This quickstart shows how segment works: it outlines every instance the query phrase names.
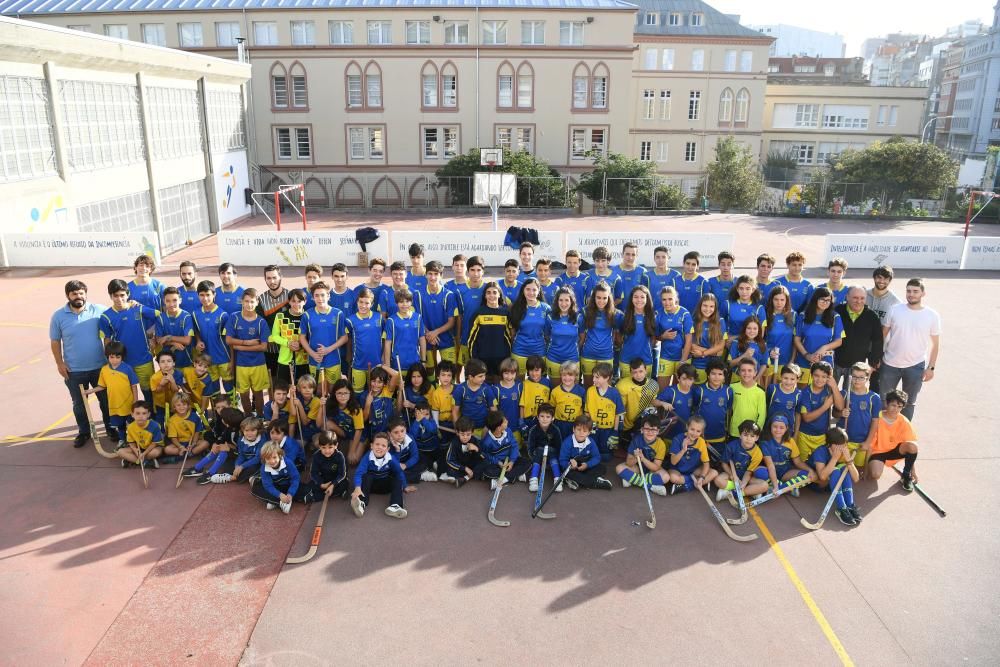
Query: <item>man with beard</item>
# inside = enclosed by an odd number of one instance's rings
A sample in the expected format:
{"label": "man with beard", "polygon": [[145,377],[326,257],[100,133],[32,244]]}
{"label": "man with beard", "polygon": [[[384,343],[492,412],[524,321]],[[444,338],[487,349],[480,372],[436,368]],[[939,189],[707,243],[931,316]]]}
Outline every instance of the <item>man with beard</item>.
{"label": "man with beard", "polygon": [[880,392],[885,402],[891,391],[895,390],[900,383],[907,397],[907,402],[901,413],[912,422],[917,398],[923,384],[933,380],[940,342],[941,322],[939,314],[922,303],[925,293],[924,281],[920,278],[912,278],[906,283],[905,303],[896,304],[889,311],[883,328],[884,348],[883,362],[880,371]]}
{"label": "man with beard", "polygon": [[[52,354],[58,371],[62,377],[72,399],[73,411],[78,427],[78,433],[73,442],[74,447],[79,448],[85,445],[91,438],[84,398],[80,392],[80,384],[85,388],[96,387],[101,369],[106,361],[99,331],[99,324],[102,313],[106,310],[105,306],[87,302],[87,287],[82,281],[72,280],[65,284],[67,304],[53,314],[50,321],[50,341]],[[111,432],[106,392],[97,392],[106,432]]]}
{"label": "man with beard", "polygon": [[[268,329],[273,331],[275,316],[286,307],[288,303],[289,289],[282,287],[282,276],[280,267],[272,264],[265,267],[264,272],[264,278],[267,289],[259,294],[258,303],[256,310],[259,316],[267,322]],[[270,382],[269,397],[271,397],[275,378],[277,374],[279,347],[274,343],[270,341],[264,354]]]}
{"label": "man with beard", "polygon": [[181,309],[189,313],[194,313],[196,309],[201,307],[198,296],[197,287],[198,279],[197,268],[194,262],[188,260],[181,262],[179,267],[180,277],[182,284],[178,289],[181,297]]}

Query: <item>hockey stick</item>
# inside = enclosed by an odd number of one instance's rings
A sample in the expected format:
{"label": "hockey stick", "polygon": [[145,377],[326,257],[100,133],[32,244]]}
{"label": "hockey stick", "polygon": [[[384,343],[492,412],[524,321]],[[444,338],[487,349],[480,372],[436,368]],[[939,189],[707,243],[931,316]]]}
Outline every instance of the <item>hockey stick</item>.
{"label": "hockey stick", "polygon": [[[546,473],[549,446],[547,444],[543,450],[543,456],[540,473],[540,478],[538,484],[538,489],[536,494],[535,505],[532,512],[532,518],[553,519],[557,516],[555,513],[545,513],[541,511]],[[553,492],[559,485],[554,483]]]}
{"label": "hockey stick", "polygon": [[[914,489],[918,494],[922,498],[942,517],[946,517],[946,512],[922,489],[918,483],[912,482]],[[895,464],[891,468],[902,477],[902,473]]]}
{"label": "hockey stick", "polygon": [[821,515],[816,523],[810,523],[804,517],[800,519],[801,524],[805,527],[811,530],[816,530],[820,529],[825,521],[827,516],[844,481],[845,476],[849,474],[846,464],[839,478],[833,489],[827,502],[826,503]]}
{"label": "hockey stick", "polygon": [[506,458],[501,468],[501,472],[497,482],[497,486],[494,492],[488,513],[488,520],[494,525],[500,527],[508,527],[511,522],[499,520],[495,518],[495,511],[498,499],[506,480],[506,468],[509,458]]}
{"label": "hockey stick", "polygon": [[405,392],[403,371],[401,364],[400,357],[396,354],[396,360],[399,371],[399,383],[398,387],[399,397],[398,396],[400,410],[404,416],[408,429],[411,425],[409,412],[405,406],[406,396]]}
{"label": "hockey stick", "polygon": [[741,515],[739,519],[726,519],[727,523],[734,525],[742,525],[748,520],[748,510],[742,488],[741,480],[737,475],[734,463],[730,461],[729,465],[732,475],[732,479],[735,485],[736,494]]}
{"label": "hockey stick", "polygon": [[[318,368],[321,376],[321,396],[326,398],[327,392],[327,386],[325,368]],[[325,404],[321,412],[322,425],[322,429],[324,432],[327,430],[326,407]],[[303,447],[307,446],[303,442]]]}
{"label": "hockey stick", "polygon": [[716,520],[723,529],[727,536],[736,541],[743,542],[747,542],[755,540],[759,536],[755,533],[750,535],[738,535],[732,531],[724,518],[707,493],[703,485],[697,487],[703,498],[710,508]]}
{"label": "hockey stick", "polygon": [[83,385],[79,383],[78,387],[82,397],[90,430],[91,437],[97,451],[102,457],[110,459],[118,458],[117,454],[109,452],[103,448],[98,435],[96,425],[92,417],[89,401],[89,396],[86,392]]}
{"label": "hockey stick", "polygon": [[186,463],[194,442],[197,436],[197,430],[194,424],[192,423],[193,432],[188,444],[188,446],[185,451],[178,474],[177,480],[175,485],[175,489],[181,486],[183,479],[183,474],[185,470]]}
{"label": "hockey stick", "polygon": [[142,482],[145,489],[149,489],[149,484],[147,475],[145,470],[144,463],[144,453],[142,449],[137,446],[136,448],[138,452],[137,456],[139,467],[141,472]]}
{"label": "hockey stick", "polygon": [[805,474],[795,478],[795,483],[781,489],[764,494],[753,500],[748,505],[749,508],[753,508],[799,488],[803,488],[809,484],[809,477]]}
{"label": "hockey stick", "polygon": [[[289,367],[290,386],[289,395],[289,421],[293,415],[294,405],[291,401],[295,398],[296,381],[295,378],[295,353],[293,352]],[[292,435],[297,441],[301,441],[301,438],[295,438],[296,435],[301,435],[301,429],[299,425],[299,418],[296,410],[294,413],[295,418],[295,422],[289,424],[289,429]],[[303,448],[306,446],[303,443]]]}
{"label": "hockey stick", "polygon": [[315,525],[309,549],[303,556],[295,557],[287,557],[285,562],[291,564],[297,564],[306,562],[312,559],[317,552],[321,538],[324,521],[328,503],[330,496],[324,493],[324,497],[319,515]]}
{"label": "hockey stick", "polygon": [[647,504],[650,514],[650,519],[645,522],[649,529],[655,529],[656,525],[656,519],[652,504],[648,481],[640,457],[636,456],[636,461],[639,469],[639,473],[644,491]]}

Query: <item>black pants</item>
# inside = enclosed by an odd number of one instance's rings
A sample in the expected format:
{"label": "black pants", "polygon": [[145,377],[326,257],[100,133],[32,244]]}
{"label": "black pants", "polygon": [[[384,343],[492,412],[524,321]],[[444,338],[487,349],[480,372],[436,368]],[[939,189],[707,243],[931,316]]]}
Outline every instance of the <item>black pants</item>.
{"label": "black pants", "polygon": [[[90,435],[90,429],[83,397],[79,389],[80,384],[86,389],[96,387],[101,369],[96,370],[69,372],[69,377],[64,382],[71,396],[73,412],[78,428],[78,435]],[[115,429],[110,426],[110,421],[106,391],[97,392],[102,418],[106,433],[114,439]],[[120,436],[124,437],[124,428]]]}
{"label": "black pants", "polygon": [[376,477],[371,473],[367,473],[362,476],[361,487],[362,492],[361,499],[367,504],[370,500],[370,495],[374,493],[390,495],[390,504],[395,504],[403,507],[403,480],[394,474],[384,477]]}
{"label": "black pants", "polygon": [[[499,479],[501,470],[501,464],[488,463],[485,459],[473,468],[475,479]],[[531,466],[531,461],[525,457],[519,457],[513,464],[511,469],[507,473],[505,478],[509,481],[514,481],[521,475],[527,473]]]}
{"label": "black pants", "polygon": [[404,470],[404,474],[407,484],[416,484],[421,481],[420,477],[422,473],[426,471],[427,468],[421,456],[414,465],[409,467]]}
{"label": "black pants", "polygon": [[[276,378],[291,383],[291,379],[289,365],[277,364]],[[296,365],[294,369],[296,381],[303,376],[310,374],[310,369],[308,365]]]}
{"label": "black pants", "polygon": [[[432,451],[427,451],[421,450],[419,453],[421,463],[425,470],[429,470],[439,475],[444,473],[449,470],[447,462],[447,448],[440,447]],[[436,471],[434,466],[436,463]]]}
{"label": "black pants", "polygon": [[447,468],[443,469],[449,471],[452,476],[457,477],[465,477],[465,467],[475,471],[476,467],[481,463],[482,459],[481,455],[476,452],[465,452],[457,454],[460,467],[456,468],[452,463],[446,461]]}
{"label": "black pants", "polygon": [[568,468],[564,473],[564,477],[577,483],[582,487],[591,488],[595,488],[596,482],[598,478],[604,475],[606,468],[605,463],[600,463],[583,471]]}
{"label": "black pants", "polygon": [[[254,479],[250,487],[251,495],[262,501],[274,504],[280,503],[280,498],[273,495],[265,489],[260,479]],[[306,498],[310,490],[308,485],[300,483],[299,487],[293,497],[293,502],[310,502]],[[283,493],[287,493],[288,487],[287,483],[275,487]]]}
{"label": "black pants", "polygon": [[[249,480],[251,476],[257,474],[260,470],[260,465],[258,464],[244,467],[236,478],[231,481],[238,482],[243,482]],[[235,460],[233,468],[235,471]]]}
{"label": "black pants", "polygon": [[[346,477],[334,485],[332,493],[332,497],[339,497],[345,493],[350,491],[350,481]],[[325,492],[318,481],[312,481],[309,485],[311,491],[312,497],[314,501],[322,499]]]}

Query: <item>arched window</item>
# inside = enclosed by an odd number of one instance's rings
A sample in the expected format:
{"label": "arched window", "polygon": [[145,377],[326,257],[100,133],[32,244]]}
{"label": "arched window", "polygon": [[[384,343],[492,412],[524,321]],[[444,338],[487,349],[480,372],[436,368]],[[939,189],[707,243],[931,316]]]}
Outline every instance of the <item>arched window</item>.
{"label": "arched window", "polygon": [[363,73],[359,64],[354,61],[350,61],[345,69],[345,91],[346,107],[349,109],[364,109],[363,78]]}
{"label": "arched window", "polygon": [[275,62],[270,69],[269,76],[270,83],[272,108],[277,109],[287,109],[289,105],[288,81],[286,69],[280,62]]}
{"label": "arched window", "polygon": [[456,66],[451,61],[447,61],[441,68],[440,75],[440,86],[441,90],[440,97],[441,106],[445,108],[458,108],[458,75]]}
{"label": "arched window", "polygon": [[740,123],[745,123],[748,121],[750,97],[749,92],[745,87],[738,92],[736,100],[735,122]]}
{"label": "arched window", "polygon": [[603,63],[598,63],[593,70],[591,81],[590,100],[590,106],[594,109],[608,109],[609,96],[609,83],[610,79],[608,67]]}
{"label": "arched window", "polygon": [[306,72],[304,67],[300,62],[296,61],[290,66],[288,80],[290,84],[291,94],[291,107],[297,110],[308,110],[308,93]]}
{"label": "arched window", "polygon": [[370,61],[366,64],[364,73],[365,85],[365,107],[371,109],[381,109],[383,105],[382,71],[379,65],[374,61]]}
{"label": "arched window", "polygon": [[725,88],[720,97],[718,119],[720,123],[728,123],[732,121],[733,99],[733,93],[731,89]]}
{"label": "arched window", "polygon": [[421,107],[425,109],[437,108],[439,105],[439,78],[437,66],[428,60],[423,66],[421,70]]}
{"label": "arched window", "polygon": [[589,108],[590,95],[589,93],[590,71],[589,67],[582,62],[577,64],[573,71],[572,82],[572,109],[585,109]]}
{"label": "arched window", "polygon": [[533,109],[534,91],[534,71],[532,66],[527,61],[523,61],[518,67],[517,71],[516,82],[517,91],[516,106],[520,109]]}
{"label": "arched window", "polygon": [[514,85],[515,73],[512,64],[507,61],[503,61],[499,66],[497,72],[497,98],[496,107],[499,109],[511,109],[514,105]]}

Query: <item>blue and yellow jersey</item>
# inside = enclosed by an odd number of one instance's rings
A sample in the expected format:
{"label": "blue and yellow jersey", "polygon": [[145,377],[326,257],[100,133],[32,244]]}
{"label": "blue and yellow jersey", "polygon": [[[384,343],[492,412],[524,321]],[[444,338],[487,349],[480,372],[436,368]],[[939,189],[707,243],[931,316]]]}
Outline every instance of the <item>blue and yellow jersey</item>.
{"label": "blue and yellow jersey", "polygon": [[[693,446],[689,446],[687,450],[677,463],[670,466],[684,473],[689,473],[694,471],[701,465],[709,461],[707,444],[704,438],[699,437]],[[681,433],[673,438],[669,451],[671,455],[676,455],[681,453],[686,433]]]}
{"label": "blue and yellow jersey", "polygon": [[624,405],[617,389],[613,387],[608,387],[603,395],[596,386],[592,386],[586,390],[586,413],[590,415],[594,423],[594,427],[600,429],[616,429],[619,423],[619,415],[624,415]]}
{"label": "blue and yellow jersey", "polygon": [[188,367],[181,370],[185,385],[190,389],[193,399],[193,403],[200,406],[202,403],[206,386],[211,382],[210,372],[206,372],[203,376],[198,376],[194,367]]}
{"label": "blue and yellow jersey", "polygon": [[590,293],[590,278],[588,273],[581,272],[574,276],[570,276],[565,272],[555,280],[556,284],[560,287],[564,286],[572,289],[576,299],[578,311],[583,308]]}
{"label": "blue and yellow jersey", "polygon": [[398,311],[386,320],[384,329],[386,342],[390,343],[390,362],[395,368],[397,356],[399,360],[400,371],[407,369],[412,365],[421,361],[419,341],[424,335],[424,327],[421,315],[411,309],[407,316],[403,317]]}
{"label": "blue and yellow jersey", "polygon": [[[738,476],[742,477],[748,470],[752,472],[763,464],[763,458],[766,454],[762,447],[756,444],[749,450],[744,449],[739,438],[727,442],[723,455],[723,459],[734,464]],[[729,473],[727,468],[723,471]]]}
{"label": "blue and yellow jersey", "polygon": [[547,285],[540,283],[542,295],[544,302],[551,305],[555,299],[555,295],[560,286],[556,280],[550,279]]}
{"label": "blue and yellow jersey", "polygon": [[163,444],[163,433],[159,424],[153,420],[149,420],[145,425],[141,425],[137,422],[133,421],[126,426],[126,439],[128,443],[137,445],[140,449],[144,450],[155,444]]}
{"label": "blue and yellow jersey", "polygon": [[508,307],[512,305],[519,295],[522,283],[519,279],[515,281],[514,285],[509,285],[505,279],[498,282],[498,284],[503,298]]}
{"label": "blue and yellow jersey", "polygon": [[172,414],[167,423],[167,432],[166,434],[168,439],[176,439],[181,445],[187,445],[194,437],[198,433],[204,431],[204,425],[201,419],[193,410],[189,410],[188,414],[184,416],[177,414]]}
{"label": "blue and yellow jersey", "polygon": [[583,333],[585,337],[583,347],[580,356],[585,359],[598,360],[612,360],[614,355],[614,334],[621,326],[623,319],[622,311],[616,310],[610,319],[603,313],[598,313],[592,327],[586,328],[585,319],[581,321]]}
{"label": "blue and yellow jersey", "polygon": [[545,326],[552,308],[546,303],[538,303],[537,305],[526,307],[524,315],[515,332],[512,349],[512,354],[527,357],[533,355],[545,356]]}
{"label": "blue and yellow jersey", "polygon": [[644,266],[638,265],[629,270],[623,268],[619,265],[613,268],[620,279],[622,296],[623,299],[628,299],[633,289],[638,286],[648,286],[647,271]]}
{"label": "blue and yellow jersey", "polygon": [[[183,337],[191,336],[193,343],[194,329],[193,319],[190,313],[180,310],[176,316],[170,316],[165,310],[159,313],[155,327],[155,336],[160,337],[170,336]],[[181,350],[177,350],[171,346],[170,350],[174,353],[176,365],[182,368],[191,366],[193,361],[191,354],[191,344]]]}
{"label": "blue and yellow jersey", "polygon": [[624,415],[624,426],[626,430],[631,429],[643,410],[651,406],[659,391],[659,387],[655,379],[649,378],[641,385],[637,384],[629,377],[623,377],[616,385],[625,409]]}
{"label": "blue and yellow jersey", "polygon": [[767,412],[767,417],[769,421],[778,415],[782,415],[787,419],[790,426],[790,430],[794,429],[795,419],[795,415],[799,412],[801,389],[796,387],[790,392],[786,392],[781,388],[780,384],[772,384],[766,389]]}
{"label": "blue and yellow jersey", "polygon": [[[245,341],[250,341],[262,343],[267,343],[271,332],[266,320],[262,317],[255,314],[254,319],[250,320],[245,318],[241,311],[230,316],[226,329],[226,334],[230,337]],[[236,350],[236,366],[247,367],[261,366],[265,364],[264,351],[256,351]]]}
{"label": "blue and yellow jersey", "polygon": [[582,329],[583,317],[579,313],[576,318],[571,320],[566,316],[555,317],[554,311],[546,320],[545,332],[549,342],[546,352],[546,359],[551,362],[560,363],[567,361],[578,361],[580,357],[579,352],[579,335]]}
{"label": "blue and yellow jersey", "polygon": [[221,284],[215,290],[215,304],[229,315],[242,311],[242,297],[245,290],[242,286],[236,285],[232,291],[226,291]]}
{"label": "blue and yellow jersey", "polygon": [[[384,288],[381,293],[375,308],[379,312],[387,319],[398,312],[398,307],[395,299],[396,289],[391,285]],[[423,308],[422,297],[422,293],[410,290],[412,301],[412,309],[417,313],[421,313]]]}
{"label": "blue and yellow jersey", "polygon": [[694,387],[685,394],[678,385],[665,387],[657,396],[657,400],[670,404],[673,408],[673,412],[686,424],[694,412],[696,395]]}
{"label": "blue and yellow jersey", "polygon": [[123,362],[113,369],[108,363],[103,367],[99,374],[98,385],[105,388],[107,395],[109,414],[113,416],[130,416],[131,408],[135,400],[132,387],[139,384],[139,379],[130,365]]}
{"label": "blue and yellow jersey", "polygon": [[765,315],[765,309],[763,305],[758,303],[745,303],[738,301],[720,300],[720,304],[723,308],[722,316],[726,319],[727,325],[727,331],[731,339],[739,336],[741,332],[744,321],[751,316],[757,317],[758,322],[764,323]]}
{"label": "blue and yellow jersey", "polygon": [[146,306],[138,305],[119,311],[112,307],[105,310],[100,319],[99,326],[100,335],[105,344],[109,341],[117,341],[123,343],[125,347],[124,362],[134,368],[149,363],[153,360],[146,331],[155,325],[159,312]]}
{"label": "blue and yellow jersey", "polygon": [[430,292],[428,287],[421,295],[423,306],[420,313],[425,327],[429,330],[433,330],[445,325],[449,318],[456,318],[456,322],[451,329],[439,335],[437,349],[453,348],[455,344],[455,332],[457,328],[457,318],[459,314],[456,294],[440,286],[437,292]]}
{"label": "blue and yellow jersey", "polygon": [[274,400],[270,400],[264,404],[263,417],[266,422],[270,422],[274,420],[283,419],[287,420],[289,424],[295,423],[297,416],[291,410],[291,401],[286,399],[285,403],[279,407]]}
{"label": "blue and yellow jersey", "polygon": [[348,287],[343,293],[338,293],[331,287],[329,294],[329,299],[328,304],[334,308],[338,309],[346,316],[356,313],[356,300],[354,290]]}
{"label": "blue and yellow jersey", "polygon": [[647,442],[641,434],[636,434],[629,443],[627,453],[633,456],[637,449],[642,449],[644,457],[651,461],[663,461],[667,453],[667,445],[663,440],[658,437],[651,442]]}
{"label": "blue and yellow jersey", "polygon": [[405,283],[411,292],[412,293],[418,292],[423,293],[427,291],[428,281],[426,274],[426,272],[422,275],[414,275],[411,270],[406,272]]}
{"label": "blue and yellow jersey", "polygon": [[704,437],[709,440],[716,441],[727,436],[728,417],[732,406],[734,396],[732,387],[725,385],[713,389],[708,383],[696,387],[698,414],[706,420]]}
{"label": "blue and yellow jersey", "polygon": [[696,313],[698,303],[706,288],[707,281],[702,275],[696,274],[693,279],[688,280],[684,278],[683,274],[679,274],[674,281],[674,286],[678,293],[678,300],[680,305],[692,313]]}
{"label": "blue and yellow jersey", "polygon": [[847,402],[848,391],[844,390],[844,396],[851,413],[847,420],[846,428],[849,442],[854,443],[862,443],[868,436],[872,423],[877,420],[882,410],[882,400],[879,394],[870,391],[864,394],[850,393],[850,400]]}
{"label": "blue and yellow jersey", "polygon": [[761,442],[760,446],[765,456],[769,457],[776,469],[782,469],[792,465],[792,459],[800,457],[800,452],[796,442],[793,438],[788,438],[785,442],[779,443],[773,439],[769,439]]}
{"label": "blue and yellow jersey", "polygon": [[799,410],[803,415],[799,431],[807,435],[814,436],[824,435],[830,426],[830,408],[813,421],[806,421],[805,414],[819,409],[830,395],[830,389],[825,386],[818,393],[813,390],[812,385],[802,389],[799,402]]}
{"label": "blue and yellow jersey", "polygon": [[[699,324],[695,324],[692,337],[692,343],[701,347],[708,348],[714,347],[711,340],[710,324],[706,321],[704,321]],[[721,352],[719,355],[700,357],[695,357],[691,360],[695,368],[703,371],[707,369],[707,365],[711,359],[721,358]],[[720,322],[720,327],[723,341],[728,340],[727,323],[723,317]]]}
{"label": "blue and yellow jersey", "polygon": [[671,340],[660,340],[660,358],[671,361],[680,362],[685,343],[685,336],[693,334],[694,329],[692,318],[689,311],[680,305],[672,312],[667,311],[660,305],[655,309],[657,337],[669,331],[677,331],[677,336]]}
{"label": "blue and yellow jersey", "polygon": [[783,275],[773,282],[783,285],[790,293],[792,305],[792,309],[798,312],[803,312],[814,290],[814,286],[807,280],[803,278],[798,281],[791,281],[787,275]]}
{"label": "blue and yellow jersey", "polygon": [[528,379],[524,380],[522,386],[522,392],[520,406],[524,411],[524,419],[536,418],[539,405],[550,402],[551,384],[547,377],[543,377],[541,382],[535,382]]}
{"label": "blue and yellow jersey", "polygon": [[357,313],[346,318],[346,330],[350,336],[352,351],[352,368],[360,370],[369,370],[378,366],[382,363],[382,350],[383,319],[373,311],[363,318]]}
{"label": "blue and yellow jersey", "polygon": [[[841,339],[846,336],[840,315],[835,313],[832,327],[825,326],[818,316],[810,323],[806,322],[805,315],[800,313],[797,318],[795,326],[795,336],[801,340],[806,352],[811,354],[824,345]],[[801,354],[797,354],[797,363],[807,369],[811,363]],[[823,358],[833,364],[834,353],[830,352]]]}
{"label": "blue and yellow jersey", "polygon": [[[610,269],[608,274],[602,275],[598,274],[595,267],[588,272],[588,276],[586,298],[589,299],[595,288],[602,282],[606,283],[610,287],[612,296],[615,303],[619,303],[624,297],[622,289],[622,280],[615,270]],[[578,309],[582,309],[583,305],[578,301]]]}
{"label": "blue and yellow jersey", "polygon": [[477,287],[473,287],[467,283],[459,288],[459,305],[462,321],[462,344],[468,345],[470,331],[471,331],[473,319],[482,302],[483,295],[485,288],[485,280]]}
{"label": "blue and yellow jersey", "polygon": [[[329,306],[327,311],[321,313],[315,308],[305,312],[302,316],[300,325],[302,333],[309,342],[310,346],[314,351],[320,345],[328,346],[332,345],[345,334],[344,315],[341,311]],[[340,365],[340,354],[327,354],[316,367],[325,369]],[[312,358],[309,363],[313,363]]]}
{"label": "blue and yellow jersey", "polygon": [[521,427],[520,406],[521,398],[523,391],[523,382],[515,380],[511,387],[505,387],[501,382],[495,385],[498,397],[498,406],[500,410],[508,420],[508,427],[515,432]]}
{"label": "blue and yellow jersey", "polygon": [[[728,355],[730,360],[732,360],[742,356],[746,349],[752,350],[752,359],[756,362],[758,370],[764,367],[768,359],[758,343],[749,340],[745,349],[741,350],[738,339],[730,339]],[[734,376],[734,382],[738,382],[738,378]]]}
{"label": "blue and yellow jersey", "polygon": [[431,389],[427,396],[427,400],[431,410],[438,412],[438,421],[447,425],[452,424],[452,409],[455,405],[455,400],[453,396],[454,385],[450,385],[445,387],[439,385]]}
{"label": "blue and yellow jersey", "polygon": [[346,440],[352,440],[357,432],[363,430],[364,426],[363,410],[359,409],[352,412],[338,409],[332,416],[332,422],[344,431]]}
{"label": "blue and yellow jersey", "polygon": [[584,412],[584,405],[586,398],[586,394],[584,388],[578,384],[574,384],[570,390],[565,389],[562,385],[558,385],[551,390],[550,395],[550,400],[555,409],[555,419],[559,421],[571,423]]}
{"label": "blue and yellow jersey", "polygon": [[469,352],[473,358],[486,359],[506,358],[510,353],[512,342],[508,307],[504,304],[500,304],[496,309],[485,305],[480,306],[471,321],[471,328],[468,339]]}
{"label": "blue and yellow jersey", "polygon": [[623,364],[630,363],[632,359],[639,358],[646,365],[651,365],[653,361],[654,342],[652,337],[647,334],[645,327],[646,317],[641,313],[634,313],[634,331],[630,334],[626,334],[622,326],[618,328],[623,338],[620,357]]}
{"label": "blue and yellow jersey", "polygon": [[162,310],[162,296],[166,286],[162,282],[152,277],[149,282],[143,285],[139,285],[133,280],[128,282],[129,293],[129,297],[140,304],[154,310]]}
{"label": "blue and yellow jersey", "polygon": [[199,299],[197,289],[188,290],[182,283],[178,288],[180,296],[180,309],[189,313],[193,314],[196,310],[201,308],[200,300]]}
{"label": "blue and yellow jersey", "polygon": [[770,351],[776,348],[779,350],[778,364],[783,366],[792,360],[794,349],[794,339],[795,329],[794,316],[775,315],[772,322],[762,321],[765,337],[765,342],[768,354],[768,360],[771,364],[769,355]]}
{"label": "blue and yellow jersey", "polygon": [[204,354],[208,355],[211,364],[216,365],[228,363],[230,358],[230,351],[225,342],[224,333],[228,317],[227,312],[215,303],[210,310],[206,311],[200,307],[193,313],[196,329],[199,339],[205,346]]}
{"label": "blue and yellow jersey", "polygon": [[660,297],[662,289],[667,286],[674,287],[676,279],[681,275],[678,271],[668,268],[666,273],[662,274],[658,273],[656,269],[654,268],[646,272],[646,276],[648,285],[654,302],[654,307],[660,307],[661,301]]}
{"label": "blue and yellow jersey", "polygon": [[711,293],[716,296],[721,308],[725,308],[724,304],[728,301],[730,292],[735,284],[735,279],[724,280],[719,276],[713,276],[707,280],[702,293]]}
{"label": "blue and yellow jersey", "polygon": [[765,304],[768,302],[769,295],[772,289],[778,284],[776,280],[769,280],[765,283],[757,279],[757,287],[761,294],[761,302]]}
{"label": "blue and yellow jersey", "polygon": [[[387,431],[389,421],[395,412],[395,401],[393,395],[386,386],[379,394],[373,397],[367,418],[367,424],[370,429],[372,435],[380,431]],[[370,390],[364,390],[358,394],[359,404],[364,408]]]}
{"label": "blue and yellow jersey", "polygon": [[150,378],[150,385],[154,407],[158,409],[163,409],[170,404],[173,398],[179,391],[183,390],[184,380],[183,372],[179,369],[175,368],[171,375],[177,388],[176,390],[168,384],[161,388],[160,384],[165,376],[161,370],[156,371]]}
{"label": "blue and yellow jersey", "polygon": [[498,398],[495,387],[484,383],[477,389],[469,388],[466,382],[456,386],[453,391],[453,398],[459,410],[459,415],[467,417],[472,421],[475,428],[482,428],[485,424],[486,416],[491,409],[498,408]]}
{"label": "blue and yellow jersey", "polygon": [[828,283],[822,283],[819,287],[824,287],[830,291],[833,297],[831,307],[834,307],[838,305],[847,303],[847,295],[851,287],[843,283],[839,289],[832,288]]}

